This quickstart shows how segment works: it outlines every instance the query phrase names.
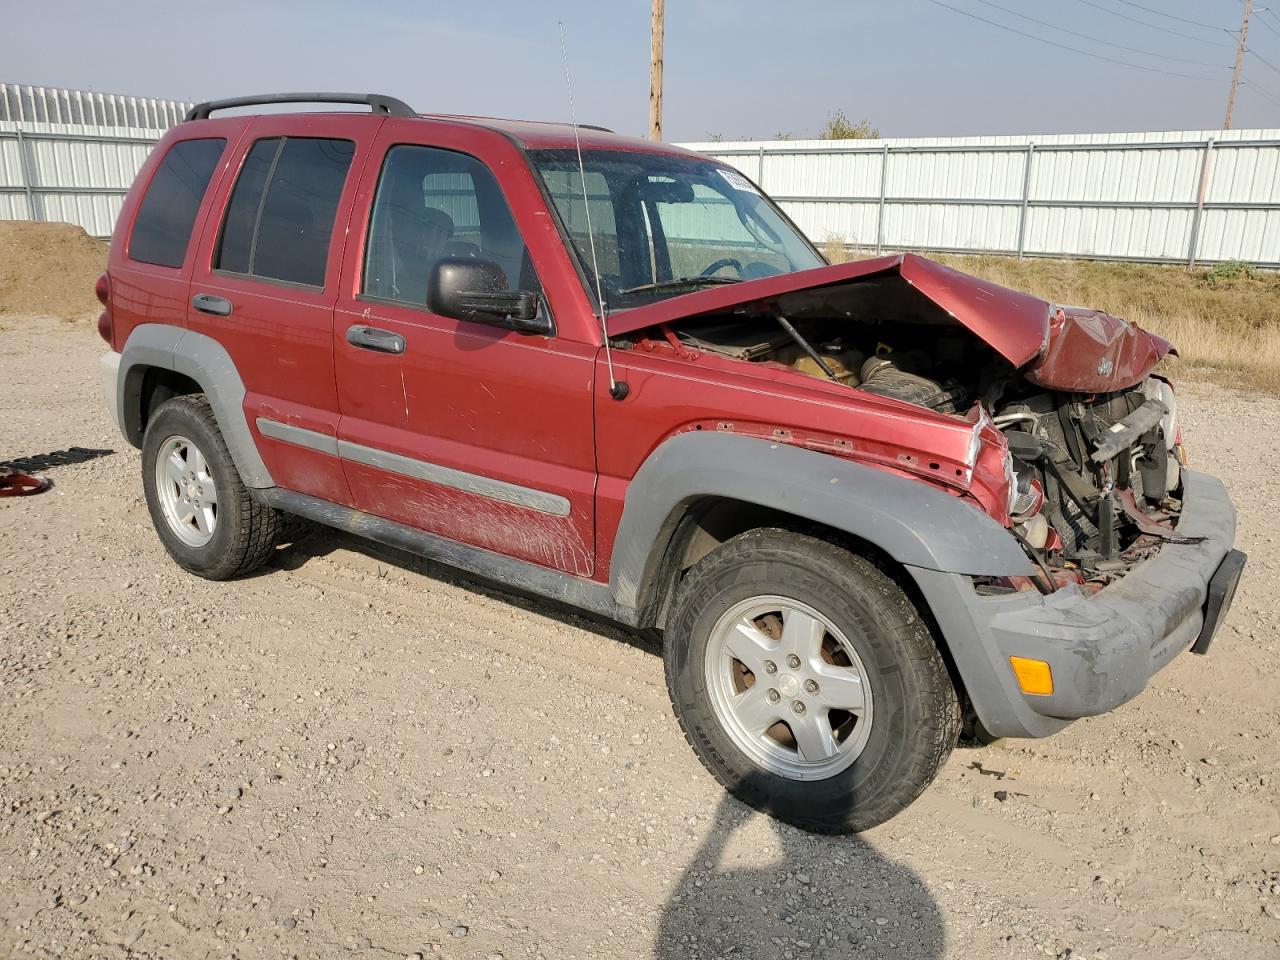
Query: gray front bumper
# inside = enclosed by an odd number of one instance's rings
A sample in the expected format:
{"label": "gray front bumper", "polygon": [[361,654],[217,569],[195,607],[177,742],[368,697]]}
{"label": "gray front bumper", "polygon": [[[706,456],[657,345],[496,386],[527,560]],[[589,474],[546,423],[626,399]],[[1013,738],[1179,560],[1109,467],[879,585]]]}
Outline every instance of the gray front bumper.
{"label": "gray front bumper", "polygon": [[[1177,531],[1182,537],[1205,537],[1194,544],[1169,543],[1118,581],[1092,596],[1073,586],[1044,597],[1034,593],[984,598],[976,593],[968,576],[909,568],[930,605],[978,716],[986,730],[994,736],[1046,736],[1077,718],[1105,713],[1139,694],[1150,678],[1195,641],[1202,629],[1209,582],[1233,546],[1236,513],[1222,482],[1207,474],[1183,471],[1184,507]],[[1020,690],[1008,660],[1011,655],[1049,662],[1055,682],[1051,695],[1027,695]]]}

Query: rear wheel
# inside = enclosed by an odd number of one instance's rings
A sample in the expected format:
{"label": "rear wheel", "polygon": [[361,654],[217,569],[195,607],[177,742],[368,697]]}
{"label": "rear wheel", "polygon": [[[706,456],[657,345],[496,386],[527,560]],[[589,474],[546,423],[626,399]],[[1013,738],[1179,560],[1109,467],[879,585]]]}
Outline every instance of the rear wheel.
{"label": "rear wheel", "polygon": [[142,454],[144,491],[153,524],[164,547],[180,566],[206,579],[223,580],[243,575],[257,568],[270,557],[279,538],[281,521],[278,511],[254,501],[243,484],[204,395],[189,395],[172,398],[159,407],[146,425]]}
{"label": "rear wheel", "polygon": [[902,589],[874,563],[831,543],[789,530],[754,530],[728,541],[689,570],[680,588],[666,634],[666,674],[673,707],[690,744],[712,774],[745,803],[804,829],[827,833],[856,832],[880,824],[907,807],[932,780],[956,742],[960,724],[959,700],[931,633]]}

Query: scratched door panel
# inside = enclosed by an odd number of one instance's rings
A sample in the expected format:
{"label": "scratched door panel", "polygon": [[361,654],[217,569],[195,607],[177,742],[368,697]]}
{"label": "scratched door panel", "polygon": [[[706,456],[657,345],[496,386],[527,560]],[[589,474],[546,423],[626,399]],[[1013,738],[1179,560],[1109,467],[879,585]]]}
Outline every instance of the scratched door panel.
{"label": "scratched door panel", "polygon": [[[551,247],[541,195],[510,140],[482,129],[392,120],[382,128],[361,178],[353,206],[333,329],[339,420],[336,445],[358,508],[453,539],[579,575],[591,575],[593,564],[595,463],[592,390],[596,345],[576,334],[577,315],[559,291],[544,291],[541,277],[559,277],[563,248]],[[558,308],[564,315],[556,336],[524,335],[486,323],[448,318],[425,308],[430,271],[445,258],[481,259],[502,270],[509,288],[536,292],[547,317]]]}
{"label": "scratched door panel", "polygon": [[[336,315],[337,390],[342,414],[338,437],[356,505],[362,510],[465,542],[580,575],[591,574],[592,507],[595,478],[591,392],[595,348],[550,338],[529,337],[480,324],[454,320],[395,305],[361,303],[358,312],[340,306]],[[390,354],[354,347],[344,334],[351,326],[370,326],[404,337],[403,353]]]}

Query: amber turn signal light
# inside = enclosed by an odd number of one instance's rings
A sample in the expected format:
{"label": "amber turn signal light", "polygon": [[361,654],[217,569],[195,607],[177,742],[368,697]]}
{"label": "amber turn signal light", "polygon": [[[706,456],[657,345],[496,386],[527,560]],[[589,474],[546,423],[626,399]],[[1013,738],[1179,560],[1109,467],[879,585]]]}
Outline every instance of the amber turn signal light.
{"label": "amber turn signal light", "polygon": [[1037,695],[1050,695],[1054,692],[1052,673],[1049,664],[1040,660],[1013,656],[1009,657],[1010,662],[1022,692]]}

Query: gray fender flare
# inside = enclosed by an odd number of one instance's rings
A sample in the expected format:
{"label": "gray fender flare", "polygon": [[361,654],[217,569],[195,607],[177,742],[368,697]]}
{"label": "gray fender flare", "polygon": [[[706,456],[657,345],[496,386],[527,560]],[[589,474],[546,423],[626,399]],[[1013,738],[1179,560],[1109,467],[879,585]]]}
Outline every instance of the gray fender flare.
{"label": "gray fender flare", "polygon": [[146,369],[152,367],[175,371],[199,383],[208,398],[229,451],[245,485],[251,488],[270,488],[274,484],[256,446],[244,412],[245,387],[229,354],[217,341],[203,334],[168,324],[142,324],[133,329],[122,350],[117,385],[117,415],[126,437],[135,446],[141,446],[140,398]]}
{"label": "gray fender flare", "polygon": [[774,509],[840,530],[876,545],[901,564],[930,570],[979,576],[1029,575],[1035,570],[1011,534],[981,510],[931,486],[824,453],[767,440],[722,433],[690,432],[667,439],[645,460],[628,487],[611,559],[610,586],[620,606],[636,608],[643,604],[642,588],[653,573],[686,506],[704,497],[727,498]]}

